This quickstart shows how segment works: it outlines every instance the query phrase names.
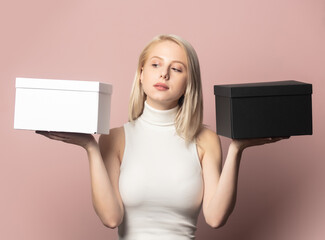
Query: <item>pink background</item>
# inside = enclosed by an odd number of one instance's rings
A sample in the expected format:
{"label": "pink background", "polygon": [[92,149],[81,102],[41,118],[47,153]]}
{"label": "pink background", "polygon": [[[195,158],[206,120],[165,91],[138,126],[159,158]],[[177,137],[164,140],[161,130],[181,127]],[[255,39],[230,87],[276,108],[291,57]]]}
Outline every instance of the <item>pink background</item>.
{"label": "pink background", "polygon": [[[315,240],[324,239],[325,231],[324,152],[323,138],[324,134],[325,70],[325,0],[294,0],[170,1],[135,1],[35,0],[23,1],[2,1],[0,8],[0,89],[1,131],[0,204],[0,239],[12,240],[17,239],[50,240],[117,239],[117,231],[104,227],[92,208],[88,164],[85,152],[80,148],[59,142],[51,141],[30,131],[13,130],[15,91],[15,76],[26,77],[104,81],[114,85],[111,115],[111,127],[117,127],[127,121],[127,104],[139,53],[151,38],[160,33],[174,33],[187,39],[196,49],[200,59],[204,90],[204,122],[215,130],[215,118],[213,84],[293,80],[313,83],[313,109],[314,135],[294,137],[288,140],[271,145],[249,149],[244,153],[241,168],[237,206],[225,227],[217,230],[210,228],[200,214],[197,235],[198,240],[218,239],[237,240],[272,240],[276,239]],[[225,154],[230,140],[222,137],[223,149]]]}

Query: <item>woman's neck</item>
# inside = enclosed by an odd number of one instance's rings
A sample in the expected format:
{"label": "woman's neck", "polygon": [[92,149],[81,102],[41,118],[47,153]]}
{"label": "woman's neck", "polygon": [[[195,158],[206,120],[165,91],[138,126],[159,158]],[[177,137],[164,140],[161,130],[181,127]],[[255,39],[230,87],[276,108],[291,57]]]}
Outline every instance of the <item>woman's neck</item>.
{"label": "woman's neck", "polygon": [[177,106],[171,109],[163,110],[157,109],[151,106],[146,102],[145,103],[143,112],[141,116],[141,119],[149,123],[154,125],[167,126],[174,125],[175,121],[175,118],[178,111],[179,107]]}
{"label": "woman's neck", "polygon": [[157,109],[158,110],[167,110],[172,109],[178,106],[178,102],[169,102],[155,101],[149,98],[147,98],[146,103],[153,108]]}

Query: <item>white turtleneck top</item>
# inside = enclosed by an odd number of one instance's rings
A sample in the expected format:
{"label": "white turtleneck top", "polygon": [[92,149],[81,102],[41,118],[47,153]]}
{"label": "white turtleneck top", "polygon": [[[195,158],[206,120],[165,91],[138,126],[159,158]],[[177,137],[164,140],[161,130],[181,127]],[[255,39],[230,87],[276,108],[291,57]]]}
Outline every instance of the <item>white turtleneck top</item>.
{"label": "white turtleneck top", "polygon": [[203,191],[203,183],[201,167],[195,142],[186,145],[185,140],[176,134],[174,122],[178,107],[168,110],[157,110],[145,103],[143,114],[135,121],[124,124],[125,138],[125,145],[124,156],[120,168],[119,188],[125,211],[123,222],[118,228],[119,240],[184,240],[195,239],[195,235],[197,220],[202,205]]}

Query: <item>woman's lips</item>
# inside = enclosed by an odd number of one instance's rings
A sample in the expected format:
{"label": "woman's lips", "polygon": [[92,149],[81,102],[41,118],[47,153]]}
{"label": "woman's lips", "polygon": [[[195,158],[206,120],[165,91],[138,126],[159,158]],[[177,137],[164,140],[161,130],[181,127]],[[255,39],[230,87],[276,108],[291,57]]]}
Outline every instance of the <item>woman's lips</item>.
{"label": "woman's lips", "polygon": [[166,84],[162,83],[158,83],[154,85],[155,88],[161,91],[165,91],[169,89],[169,88]]}

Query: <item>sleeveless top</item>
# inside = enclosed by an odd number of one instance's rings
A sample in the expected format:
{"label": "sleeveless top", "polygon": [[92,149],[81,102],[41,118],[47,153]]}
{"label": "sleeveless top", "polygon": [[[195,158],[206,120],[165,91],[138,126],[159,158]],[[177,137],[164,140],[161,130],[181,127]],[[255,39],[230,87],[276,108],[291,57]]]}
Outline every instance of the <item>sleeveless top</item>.
{"label": "sleeveless top", "polygon": [[143,114],[135,121],[124,124],[125,138],[125,147],[123,159],[120,167],[119,188],[125,211],[123,222],[118,228],[119,240],[184,240],[195,239],[197,219],[202,206],[203,190],[203,180],[201,167],[195,143],[186,144],[184,139],[176,134],[174,122],[178,107],[168,110],[157,110],[145,103]]}

